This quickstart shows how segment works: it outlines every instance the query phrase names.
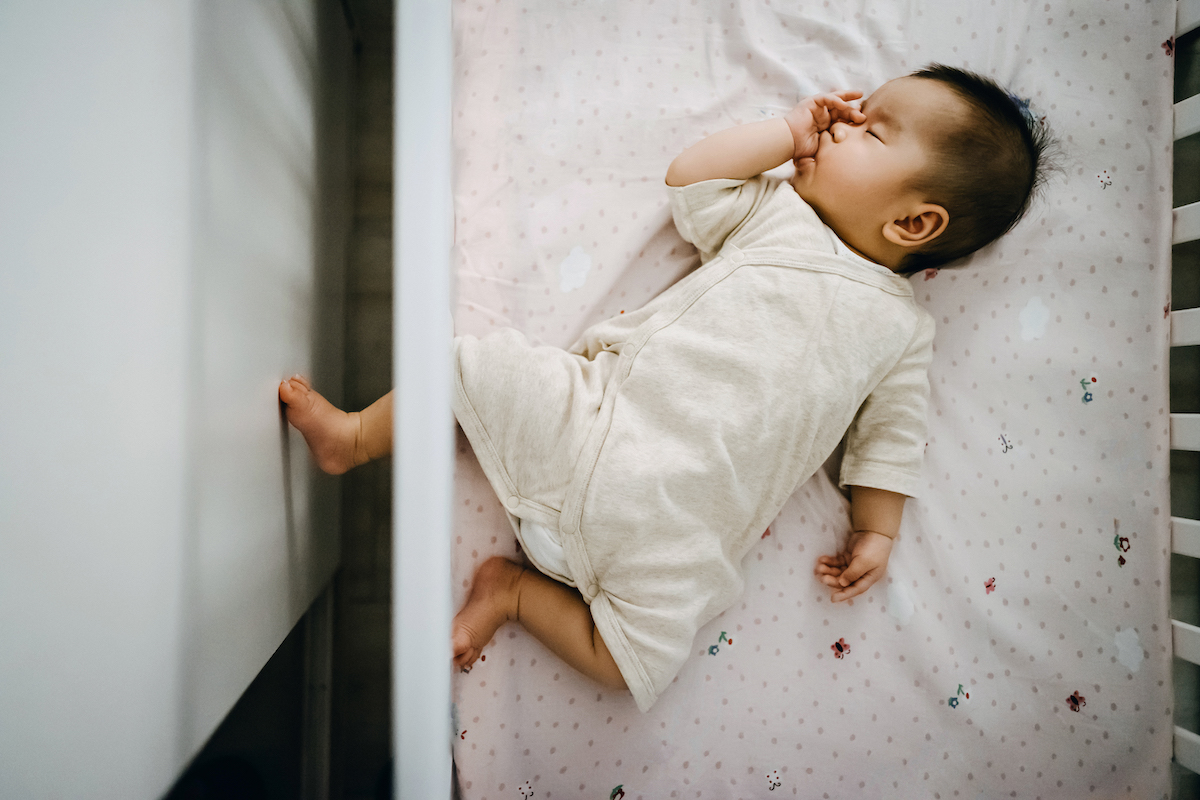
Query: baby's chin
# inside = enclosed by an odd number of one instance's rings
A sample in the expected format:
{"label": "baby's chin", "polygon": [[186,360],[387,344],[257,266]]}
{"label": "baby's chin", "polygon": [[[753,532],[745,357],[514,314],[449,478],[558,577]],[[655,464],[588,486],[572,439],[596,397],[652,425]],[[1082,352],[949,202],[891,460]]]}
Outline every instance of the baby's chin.
{"label": "baby's chin", "polygon": [[811,177],[815,171],[816,161],[814,157],[793,158],[794,173],[793,180],[797,180],[806,177]]}
{"label": "baby's chin", "polygon": [[788,182],[800,197],[811,204],[812,199],[815,194],[811,181],[811,165],[797,165],[797,169]]}
{"label": "baby's chin", "polygon": [[805,180],[805,176],[798,172],[793,177],[790,183],[797,195],[814,211],[824,224],[829,225],[824,212],[825,205],[822,201],[821,193],[810,182]]}

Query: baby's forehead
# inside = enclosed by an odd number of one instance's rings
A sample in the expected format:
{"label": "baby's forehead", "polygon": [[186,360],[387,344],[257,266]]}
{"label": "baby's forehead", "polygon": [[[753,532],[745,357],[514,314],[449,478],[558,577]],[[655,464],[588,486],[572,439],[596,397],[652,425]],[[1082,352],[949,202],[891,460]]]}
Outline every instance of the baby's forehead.
{"label": "baby's forehead", "polygon": [[906,76],[886,82],[862,101],[862,109],[870,115],[888,118],[895,124],[914,132],[924,129],[940,129],[964,121],[969,113],[968,106],[947,84],[935,79]]}
{"label": "baby's forehead", "polygon": [[954,90],[940,80],[913,76],[904,76],[887,81],[862,101],[863,106],[873,105],[885,107],[894,112],[907,111],[918,111],[948,113],[956,114],[965,112],[965,106]]}

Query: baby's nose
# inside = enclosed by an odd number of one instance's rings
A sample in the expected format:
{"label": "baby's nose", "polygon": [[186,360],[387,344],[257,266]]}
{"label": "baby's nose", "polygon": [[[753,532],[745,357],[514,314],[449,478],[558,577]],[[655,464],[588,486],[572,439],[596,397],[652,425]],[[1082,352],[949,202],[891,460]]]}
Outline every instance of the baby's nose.
{"label": "baby's nose", "polygon": [[830,134],[835,143],[841,143],[846,137],[850,130],[850,125],[842,120],[834,123],[830,126]]}

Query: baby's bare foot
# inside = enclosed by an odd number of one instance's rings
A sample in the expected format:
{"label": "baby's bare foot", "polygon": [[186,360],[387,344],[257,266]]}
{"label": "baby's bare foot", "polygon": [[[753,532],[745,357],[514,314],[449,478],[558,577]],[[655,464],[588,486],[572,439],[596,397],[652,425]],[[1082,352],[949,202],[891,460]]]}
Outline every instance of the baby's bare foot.
{"label": "baby's bare foot", "polygon": [[517,594],[521,576],[525,568],[505,558],[497,556],[489,559],[477,569],[466,604],[453,620],[452,640],[455,668],[469,669],[500,626],[517,616]]}
{"label": "baby's bare foot", "polygon": [[279,398],[285,404],[288,421],[302,433],[317,464],[326,473],[337,475],[369,460],[361,443],[361,429],[358,413],[348,414],[335,407],[313,389],[307,380],[299,375],[282,382],[279,388]]}

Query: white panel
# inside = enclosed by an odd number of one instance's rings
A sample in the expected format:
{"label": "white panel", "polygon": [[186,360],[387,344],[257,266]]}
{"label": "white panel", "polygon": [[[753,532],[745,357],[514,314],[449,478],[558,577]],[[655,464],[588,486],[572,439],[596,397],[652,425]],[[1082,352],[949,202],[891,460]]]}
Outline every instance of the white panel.
{"label": "white panel", "polygon": [[1200,238],[1200,201],[1173,209],[1174,219],[1172,244],[1178,244]]}
{"label": "white panel", "polygon": [[1177,4],[1176,37],[1179,37],[1200,26],[1200,0],[1179,0]]}
{"label": "white panel", "polygon": [[454,423],[450,409],[450,297],[452,226],[451,91],[452,55],[450,0],[397,0],[396,26],[395,179],[395,287],[394,350],[395,400],[393,627],[395,786],[399,798],[445,798],[450,796],[450,652],[451,602],[450,579],[450,520]]}
{"label": "white panel", "polygon": [[1174,136],[1176,140],[1184,138],[1200,131],[1200,95],[1195,95],[1174,105]]}
{"label": "white panel", "polygon": [[1200,773],[1200,736],[1179,726],[1175,726],[1174,749],[1175,760],[1191,771]]}
{"label": "white panel", "polygon": [[1200,521],[1175,517],[1171,517],[1172,547],[1173,552],[1193,557],[1200,558]]}
{"label": "white panel", "polygon": [[168,786],[181,759],[183,629],[187,470],[182,457],[186,429],[187,353],[189,107],[191,100],[190,3],[181,1],[112,3],[0,3],[0,249],[0,646],[0,798],[156,797]]}
{"label": "white panel", "polygon": [[1200,344],[1200,308],[1172,311],[1170,316],[1171,324],[1171,346],[1187,346]]}
{"label": "white panel", "polygon": [[1174,449],[1191,451],[1200,450],[1200,414],[1170,414],[1170,447]]}
{"label": "white panel", "polygon": [[1173,651],[1175,656],[1200,665],[1200,628],[1177,620],[1171,620],[1173,635]]}
{"label": "white panel", "polygon": [[200,747],[328,581],[338,561],[337,480],[316,471],[301,435],[281,421],[277,396],[279,381],[297,372],[310,376],[319,392],[340,403],[340,324],[319,324],[317,302],[339,304],[343,272],[316,224],[333,205],[321,172],[318,119],[316,0],[277,3],[207,0],[196,5],[196,84],[192,189],[194,201],[191,388],[192,530],[188,556],[189,629],[197,660],[187,675],[189,746]]}
{"label": "white panel", "polygon": [[0,798],[162,797],[273,652],[337,565],[337,530],[313,531],[309,521],[331,517],[318,501],[303,440],[282,427],[275,387],[290,372],[314,370],[323,346],[339,350],[340,323],[323,329],[313,303],[319,293],[317,263],[335,265],[344,247],[321,245],[316,230],[337,190],[317,177],[314,103],[319,73],[313,0],[263,4],[226,0],[113,0],[109,2],[0,2],[0,312]]}

